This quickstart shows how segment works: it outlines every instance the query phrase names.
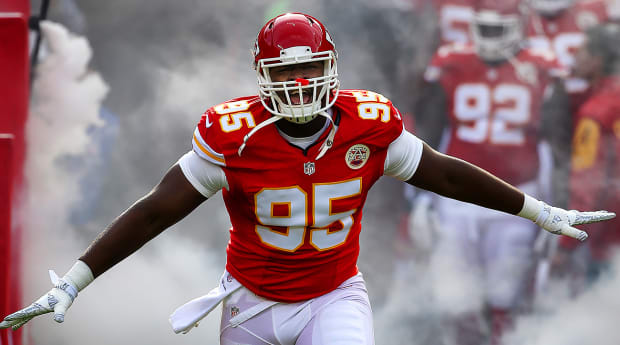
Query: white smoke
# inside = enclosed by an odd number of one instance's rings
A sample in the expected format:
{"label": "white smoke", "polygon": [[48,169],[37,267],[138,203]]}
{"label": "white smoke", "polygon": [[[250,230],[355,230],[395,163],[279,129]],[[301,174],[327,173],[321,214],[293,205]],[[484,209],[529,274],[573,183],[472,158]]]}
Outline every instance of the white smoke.
{"label": "white smoke", "polygon": [[[26,165],[27,195],[23,210],[25,228],[23,253],[24,303],[29,303],[52,287],[46,270],[55,269],[62,275],[89,244],[78,235],[80,229],[69,223],[69,212],[80,199],[79,182],[86,172],[78,166],[70,169],[60,163],[65,157],[73,155],[85,156],[85,160],[96,160],[100,157],[88,155],[89,147],[94,144],[87,134],[87,128],[102,125],[99,115],[101,104],[108,90],[100,75],[88,68],[91,55],[90,45],[85,38],[74,36],[59,24],[44,21],[41,25],[50,52],[37,68],[30,114],[27,126],[28,157]],[[129,343],[168,344],[172,343],[195,344],[216,343],[218,338],[217,310],[205,320],[198,329],[186,336],[176,336],[167,321],[168,315],[178,306],[194,297],[204,294],[217,283],[221,268],[217,268],[215,255],[192,241],[177,236],[170,231],[98,279],[82,292],[68,312],[64,324],[57,324],[47,315],[36,318],[27,325],[27,338],[34,344],[102,344]]]}
{"label": "white smoke", "polygon": [[[89,30],[105,27],[102,33],[90,31],[108,51],[100,50],[100,65],[125,82],[111,87],[110,94],[118,91],[116,109],[129,110],[123,114],[124,134],[115,150],[114,169],[97,223],[99,230],[151,186],[184,150],[188,150],[193,126],[205,108],[234,97],[256,93],[255,74],[250,70],[249,49],[257,30],[263,21],[255,10],[270,1],[232,1],[200,4],[176,1],[173,12],[162,10],[162,2],[117,2],[85,2],[83,6],[103,10],[101,16],[90,17]],[[56,324],[49,315],[36,318],[25,327],[32,344],[218,344],[219,312],[215,311],[188,335],[175,335],[167,322],[168,315],[179,305],[210,290],[216,283],[223,267],[228,220],[219,195],[193,214],[99,278],[79,295],[62,325]],[[66,155],[84,155],[91,143],[86,133],[88,126],[100,126],[99,109],[108,89],[100,76],[87,68],[92,54],[88,42],[51,23],[42,25],[52,51],[38,67],[28,128],[29,155],[27,164],[28,200],[24,210],[27,231],[24,240],[24,303],[30,303],[50,288],[47,269],[53,268],[62,275],[81,254],[95,234],[68,224],[69,211],[79,199],[78,181],[85,171],[67,169],[58,163]],[[450,289],[458,290],[459,281],[448,273],[443,275],[425,262],[411,262],[398,281],[392,279],[392,243],[397,221],[395,212],[401,185],[383,178],[371,192],[365,210],[360,267],[367,282],[374,311],[376,344],[438,345],[443,343],[442,315],[451,305],[440,304],[435,297],[437,289],[450,298]],[[549,293],[548,302],[534,314],[518,320],[516,331],[507,337],[507,345],[619,344],[620,330],[612,327],[620,308],[614,295],[619,286],[617,267],[610,279],[605,279],[579,298],[572,300],[562,293],[566,288],[561,282]],[[361,30],[352,34],[332,29],[340,53],[339,68],[344,88],[374,88],[378,85],[390,85],[377,69]],[[160,37],[134,36],[137,29],[126,24],[148,21],[148,31],[173,33],[183,22],[201,27],[212,24],[212,13],[217,13],[222,25],[222,43],[202,42],[192,35],[185,41],[184,31],[165,42],[176,44],[171,48],[159,44]],[[364,12],[349,1],[351,13],[324,13],[332,22],[324,22],[329,29],[363,23],[349,20],[352,13]],[[296,0],[288,9],[307,11],[321,18],[322,6]],[[148,70],[149,78],[133,83],[131,70]],[[142,88],[152,91],[143,99]],[[127,98],[140,105],[126,105]],[[167,13],[166,21],[161,20],[161,13]],[[454,305],[456,311],[464,305]]]}
{"label": "white smoke", "polygon": [[615,345],[620,344],[620,329],[618,329],[617,321],[620,314],[620,301],[617,296],[620,286],[620,253],[616,253],[612,260],[611,269],[603,274],[593,285],[588,287],[580,296],[572,297],[567,291],[566,282],[553,282],[537,305],[537,311],[518,320],[515,331],[506,336],[506,345],[518,345],[522,344],[535,345],[575,345],[582,344]]}
{"label": "white smoke", "polygon": [[[517,318],[514,329],[506,333],[502,345],[579,345],[583,344],[612,345],[620,344],[620,331],[617,325],[618,315],[620,315],[620,300],[616,297],[620,287],[620,252],[613,257],[611,269],[592,285],[575,297],[570,290],[568,281],[564,279],[551,279],[543,293],[539,295],[532,311]],[[442,289],[445,299],[447,291],[452,290],[454,299],[460,297],[459,287],[460,283],[452,277],[438,275],[447,272],[440,267],[431,266],[424,262],[411,262],[405,273],[396,280],[387,284],[389,297],[386,303],[375,309],[375,328],[377,344],[412,345],[454,345],[453,329],[449,317],[459,310],[464,308],[465,304],[453,304],[449,310],[437,296]],[[479,300],[477,296],[472,296],[472,304]]]}
{"label": "white smoke", "polygon": [[[53,171],[48,170],[61,155],[82,154],[86,151],[89,140],[85,129],[90,125],[100,126],[101,122],[98,117],[100,104],[108,91],[108,87],[98,74],[88,71],[87,64],[91,57],[91,51],[87,41],[82,37],[71,36],[63,26],[49,22],[42,22],[41,28],[47,38],[46,42],[50,53],[41,63],[33,92],[33,101],[30,107],[31,116],[27,125],[28,147],[28,158],[26,172],[31,190],[41,194],[53,193],[48,188],[56,188],[44,181],[51,180],[66,186],[64,202],[71,202],[70,198],[77,194],[71,183],[72,176],[68,176],[59,170]],[[36,174],[47,170],[48,174],[45,179],[37,178]],[[60,201],[55,205],[60,209],[67,205]],[[55,210],[45,209],[52,215],[57,214]]]}

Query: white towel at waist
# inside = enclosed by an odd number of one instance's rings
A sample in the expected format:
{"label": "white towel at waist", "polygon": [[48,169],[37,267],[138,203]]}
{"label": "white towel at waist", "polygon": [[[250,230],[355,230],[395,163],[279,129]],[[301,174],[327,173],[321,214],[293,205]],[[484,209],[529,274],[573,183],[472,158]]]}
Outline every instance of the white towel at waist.
{"label": "white towel at waist", "polygon": [[236,280],[226,271],[225,271],[220,280],[219,286],[211,290],[208,294],[194,299],[177,308],[171,315],[169,320],[175,333],[187,333],[194,327],[198,326],[199,322],[210,312],[220,304],[222,300],[235,291],[239,289],[242,285]]}

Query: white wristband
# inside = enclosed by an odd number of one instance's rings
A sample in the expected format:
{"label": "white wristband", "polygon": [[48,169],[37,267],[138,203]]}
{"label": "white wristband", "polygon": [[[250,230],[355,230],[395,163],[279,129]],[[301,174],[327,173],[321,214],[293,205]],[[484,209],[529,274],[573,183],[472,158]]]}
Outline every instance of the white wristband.
{"label": "white wristband", "polygon": [[78,260],[73,266],[65,275],[62,279],[63,279],[71,283],[80,291],[82,290],[94,280],[94,277],[91,270],[85,262]]}
{"label": "white wristband", "polygon": [[544,203],[524,193],[524,202],[523,206],[521,210],[517,215],[524,218],[532,220],[533,222],[537,222],[540,215],[544,207]]}

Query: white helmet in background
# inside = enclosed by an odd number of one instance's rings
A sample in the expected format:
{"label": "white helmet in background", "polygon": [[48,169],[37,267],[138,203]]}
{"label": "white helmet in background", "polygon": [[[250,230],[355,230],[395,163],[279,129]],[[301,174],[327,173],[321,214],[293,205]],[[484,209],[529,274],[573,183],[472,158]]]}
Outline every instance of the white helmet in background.
{"label": "white helmet in background", "polygon": [[480,58],[486,61],[498,61],[507,59],[513,56],[519,50],[524,39],[525,9],[520,0],[479,0],[475,6],[473,19],[471,23],[471,28],[472,38],[476,51]]}
{"label": "white helmet in background", "polygon": [[575,2],[575,0],[529,0],[529,6],[541,15],[546,16],[552,16],[556,15],[562,11],[567,9],[571,7]]}

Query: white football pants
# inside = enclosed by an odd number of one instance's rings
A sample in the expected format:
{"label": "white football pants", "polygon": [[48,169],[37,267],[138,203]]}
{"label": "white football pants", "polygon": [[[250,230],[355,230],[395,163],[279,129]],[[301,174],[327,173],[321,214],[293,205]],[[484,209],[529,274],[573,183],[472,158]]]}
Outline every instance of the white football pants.
{"label": "white football pants", "polygon": [[[447,309],[457,312],[465,312],[481,308],[486,304],[496,308],[507,309],[514,307],[531,282],[530,277],[533,267],[533,247],[539,229],[531,220],[442,197],[437,200],[437,209],[441,223],[440,240],[437,249],[433,254],[431,274],[434,277],[438,301]],[[533,182],[517,186],[524,192],[535,197],[539,195],[537,183]]]}
{"label": "white football pants", "polygon": [[333,291],[313,299],[296,303],[284,303],[271,301],[258,296],[244,287],[231,294],[223,301],[220,334],[220,345],[374,345],[374,335],[371,309],[364,281],[360,273],[346,281]]}

